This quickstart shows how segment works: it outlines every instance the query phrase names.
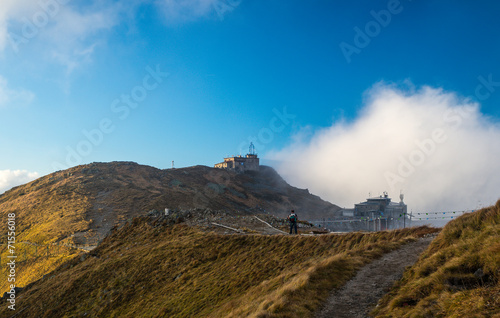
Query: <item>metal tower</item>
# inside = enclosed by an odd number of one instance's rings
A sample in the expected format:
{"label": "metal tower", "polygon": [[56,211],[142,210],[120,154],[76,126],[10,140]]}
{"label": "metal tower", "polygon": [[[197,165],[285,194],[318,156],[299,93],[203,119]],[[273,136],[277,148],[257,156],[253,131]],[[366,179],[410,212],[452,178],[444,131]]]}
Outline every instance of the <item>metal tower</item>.
{"label": "metal tower", "polygon": [[251,142],[249,148],[249,154],[251,155],[255,155],[255,147],[253,143],[254,142]]}

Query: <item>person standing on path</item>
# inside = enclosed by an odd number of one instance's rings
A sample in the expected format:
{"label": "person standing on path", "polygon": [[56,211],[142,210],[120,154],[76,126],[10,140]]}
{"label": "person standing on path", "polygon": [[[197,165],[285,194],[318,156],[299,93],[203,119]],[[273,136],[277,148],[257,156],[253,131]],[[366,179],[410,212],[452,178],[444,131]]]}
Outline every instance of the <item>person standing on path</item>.
{"label": "person standing on path", "polygon": [[298,218],[296,212],[295,214],[294,210],[291,210],[291,214],[287,218],[290,223],[290,234],[292,234],[292,230],[295,229],[295,234],[297,234],[297,222]]}

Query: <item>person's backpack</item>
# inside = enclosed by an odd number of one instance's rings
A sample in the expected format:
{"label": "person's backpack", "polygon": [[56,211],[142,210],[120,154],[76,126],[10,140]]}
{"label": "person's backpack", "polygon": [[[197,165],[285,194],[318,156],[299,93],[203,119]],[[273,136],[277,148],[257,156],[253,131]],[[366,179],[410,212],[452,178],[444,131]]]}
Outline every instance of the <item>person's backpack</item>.
{"label": "person's backpack", "polygon": [[291,214],[289,217],[289,219],[290,221],[295,223],[297,220],[297,216],[295,214]]}

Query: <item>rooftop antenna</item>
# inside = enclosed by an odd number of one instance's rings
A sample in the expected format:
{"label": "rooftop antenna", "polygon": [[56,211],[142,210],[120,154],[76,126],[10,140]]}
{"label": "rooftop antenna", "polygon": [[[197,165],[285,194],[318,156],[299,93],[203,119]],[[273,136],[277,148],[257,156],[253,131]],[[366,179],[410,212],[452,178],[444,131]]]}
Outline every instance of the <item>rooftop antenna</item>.
{"label": "rooftop antenna", "polygon": [[253,143],[254,142],[251,142],[249,148],[249,154],[251,155],[255,155],[255,147]]}

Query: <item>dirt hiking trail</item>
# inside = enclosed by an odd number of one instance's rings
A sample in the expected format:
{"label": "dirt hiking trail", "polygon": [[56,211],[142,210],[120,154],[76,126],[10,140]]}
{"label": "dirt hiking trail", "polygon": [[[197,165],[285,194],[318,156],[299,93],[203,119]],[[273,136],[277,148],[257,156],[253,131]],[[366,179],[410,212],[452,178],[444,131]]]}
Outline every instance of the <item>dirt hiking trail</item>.
{"label": "dirt hiking trail", "polygon": [[398,249],[386,254],[359,270],[354,278],[347,282],[345,286],[338,290],[332,292],[325,304],[315,316],[315,318],[361,318],[370,317],[369,313],[376,305],[379,299],[389,290],[393,283],[401,278],[406,266],[412,265],[417,261],[419,256],[428,246],[435,236],[429,236],[404,245]]}

